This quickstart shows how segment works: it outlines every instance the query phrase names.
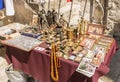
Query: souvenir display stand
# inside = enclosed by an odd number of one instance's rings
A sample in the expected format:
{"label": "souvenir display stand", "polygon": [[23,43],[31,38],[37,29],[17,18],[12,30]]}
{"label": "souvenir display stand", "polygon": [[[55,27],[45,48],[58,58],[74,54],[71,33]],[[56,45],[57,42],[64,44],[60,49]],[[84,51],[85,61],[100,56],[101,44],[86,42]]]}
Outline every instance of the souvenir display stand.
{"label": "souvenir display stand", "polygon": [[[6,46],[6,58],[9,64],[12,63],[13,63],[14,68],[18,70],[21,70],[27,74],[32,75],[34,78],[43,82],[51,82],[50,75],[50,54],[47,54],[44,49],[38,50],[35,49],[29,52],[26,52],[16,48],[10,46]],[[60,58],[60,66],[61,66],[59,70],[59,78],[58,82],[97,82],[100,76],[104,75],[108,73],[110,69],[109,70],[109,66],[111,59],[114,55],[116,51],[117,47],[116,41],[113,41],[111,45],[111,47],[107,53],[105,57],[104,63],[103,61],[100,66],[96,69],[94,75],[91,77],[90,78],[82,74],[75,71],[79,64],[79,63],[69,60],[63,59],[65,58]],[[41,47],[44,48],[48,46],[46,44],[42,44]]]}
{"label": "souvenir display stand", "polygon": [[[102,33],[103,33],[103,26],[94,24],[93,25],[89,24],[88,25],[86,31],[82,31],[82,34],[79,34],[79,38],[78,35],[76,38],[75,34],[77,33],[73,29],[69,28],[63,30],[59,28],[51,28],[43,30],[42,31],[41,33],[43,33],[41,37],[35,40],[35,39],[29,37],[29,40],[34,40],[32,41],[28,42],[28,37],[26,36],[21,35],[21,37],[24,37],[25,41],[20,43],[19,41],[17,45],[16,45],[12,42],[16,41],[16,38],[6,40],[2,43],[6,45],[6,58],[9,64],[13,62],[14,69],[18,70],[22,70],[25,73],[31,75],[37,80],[39,80],[43,82],[50,82],[54,81],[61,82],[79,82],[77,81],[84,82],[97,82],[100,76],[107,74],[109,71],[109,66],[111,59],[116,52],[117,48],[117,44],[115,40],[113,38],[104,36]],[[26,47],[21,48],[22,44],[23,45],[28,45],[26,46],[32,45],[32,48],[31,48],[26,51],[26,49],[22,50]],[[14,46],[9,45],[10,43],[11,41]],[[31,44],[32,42],[35,43],[37,40],[37,44]],[[19,43],[21,46],[17,46]]]}
{"label": "souvenir display stand", "polygon": [[[9,64],[12,63],[15,70],[20,70],[27,74],[32,76],[35,79],[41,82],[98,82],[99,77],[100,77],[108,73],[110,69],[109,70],[109,65],[112,58],[116,52],[118,48],[116,41],[112,38],[107,36],[104,36],[104,31],[107,27],[101,24],[104,12],[103,11],[102,5],[100,4],[99,0],[95,0],[98,5],[97,9],[102,9],[98,13],[96,9],[97,14],[94,15],[94,19],[93,21],[98,24],[91,24],[86,20],[84,18],[86,8],[87,0],[85,2],[84,10],[83,11],[83,15],[78,23],[75,27],[71,25],[70,27],[70,22],[72,11],[73,2],[72,0],[68,0],[66,1],[71,2],[71,6],[70,11],[68,23],[64,18],[63,15],[64,14],[60,15],[60,9],[61,0],[59,2],[59,10],[58,8],[59,13],[56,12],[55,9],[49,10],[49,7],[50,3],[49,1],[48,8],[49,6],[47,13],[44,9],[44,3],[41,2],[42,9],[41,11],[39,7],[39,11],[37,13],[38,17],[36,26],[32,25],[28,28],[25,28],[19,31],[20,35],[12,38],[12,37],[0,42],[6,46],[6,59]],[[2,34],[6,36],[6,30],[3,34],[3,31]],[[99,13],[101,15],[98,17]],[[35,23],[34,20],[33,23]]]}

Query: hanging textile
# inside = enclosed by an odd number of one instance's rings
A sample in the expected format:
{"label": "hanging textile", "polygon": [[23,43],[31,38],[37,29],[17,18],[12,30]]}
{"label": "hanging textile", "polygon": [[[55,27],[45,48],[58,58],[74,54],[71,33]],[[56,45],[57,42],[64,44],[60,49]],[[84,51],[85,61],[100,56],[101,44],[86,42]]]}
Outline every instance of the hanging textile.
{"label": "hanging textile", "polygon": [[4,0],[0,0],[0,9],[1,11],[4,7]]}
{"label": "hanging textile", "polygon": [[67,2],[72,2],[72,0],[67,0]]}
{"label": "hanging textile", "polygon": [[5,0],[6,13],[7,16],[13,16],[15,13],[14,9],[13,0]]}

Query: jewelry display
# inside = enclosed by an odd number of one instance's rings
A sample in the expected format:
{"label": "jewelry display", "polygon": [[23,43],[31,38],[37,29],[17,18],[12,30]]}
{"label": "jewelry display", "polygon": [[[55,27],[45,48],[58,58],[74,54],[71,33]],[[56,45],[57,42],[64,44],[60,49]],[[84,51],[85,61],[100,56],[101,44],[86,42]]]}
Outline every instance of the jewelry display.
{"label": "jewelry display", "polygon": [[53,81],[57,82],[59,78],[58,73],[58,67],[60,67],[60,63],[59,59],[56,54],[56,45],[54,44],[52,44],[51,55],[51,60],[50,58],[51,62],[51,77]]}

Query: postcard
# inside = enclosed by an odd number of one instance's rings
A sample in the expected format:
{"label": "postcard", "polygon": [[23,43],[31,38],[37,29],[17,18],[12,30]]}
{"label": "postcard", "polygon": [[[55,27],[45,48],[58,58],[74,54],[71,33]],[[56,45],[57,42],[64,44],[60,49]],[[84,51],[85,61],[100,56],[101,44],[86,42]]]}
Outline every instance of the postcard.
{"label": "postcard", "polygon": [[76,70],[76,71],[85,75],[89,77],[90,77],[94,74],[96,67],[91,64],[91,59],[85,58],[83,58],[80,63]]}
{"label": "postcard", "polygon": [[93,49],[92,47],[93,54],[94,52],[94,57],[96,57],[103,61],[104,61],[104,58],[107,52],[107,46],[102,45],[98,44],[94,44]]}
{"label": "postcard", "polygon": [[77,56],[74,60],[74,61],[79,63],[81,61],[82,57]]}
{"label": "postcard", "polygon": [[92,59],[93,59],[94,55],[93,51],[89,50],[88,51],[88,52],[85,57]]}
{"label": "postcard", "polygon": [[80,46],[81,45],[88,49],[91,49],[96,40],[91,38],[84,37],[84,39],[80,42]]}
{"label": "postcard", "polygon": [[91,64],[97,67],[99,67],[101,64],[101,59],[97,57],[94,57],[92,60]]}

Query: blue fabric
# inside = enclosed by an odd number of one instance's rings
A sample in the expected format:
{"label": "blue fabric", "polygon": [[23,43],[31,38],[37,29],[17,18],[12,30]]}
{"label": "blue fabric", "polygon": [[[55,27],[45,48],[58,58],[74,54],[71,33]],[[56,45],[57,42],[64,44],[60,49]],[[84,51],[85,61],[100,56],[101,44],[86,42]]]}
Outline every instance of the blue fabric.
{"label": "blue fabric", "polygon": [[0,9],[1,11],[4,7],[4,0],[0,0]]}

